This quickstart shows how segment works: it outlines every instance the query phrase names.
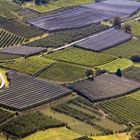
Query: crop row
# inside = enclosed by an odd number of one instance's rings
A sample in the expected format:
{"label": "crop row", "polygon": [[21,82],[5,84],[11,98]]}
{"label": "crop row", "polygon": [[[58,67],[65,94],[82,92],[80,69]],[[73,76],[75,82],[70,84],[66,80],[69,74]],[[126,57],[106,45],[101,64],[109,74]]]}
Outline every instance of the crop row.
{"label": "crop row", "polygon": [[115,115],[121,119],[125,121],[134,123],[135,124],[140,124],[140,111],[139,113],[140,107],[140,101],[137,100],[130,97],[120,97],[122,98],[117,98],[112,100],[100,103],[99,105],[106,110],[111,113]]}
{"label": "crop row", "polygon": [[0,47],[3,48],[12,46],[21,44],[22,43],[25,41],[25,38],[22,37],[14,34],[6,31],[4,30],[0,30]]}

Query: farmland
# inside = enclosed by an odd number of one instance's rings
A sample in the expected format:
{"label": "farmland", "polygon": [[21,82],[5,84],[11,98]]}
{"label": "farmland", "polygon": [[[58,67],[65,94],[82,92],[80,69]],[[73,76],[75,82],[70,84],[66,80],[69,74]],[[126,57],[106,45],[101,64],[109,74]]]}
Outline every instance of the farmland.
{"label": "farmland", "polygon": [[136,67],[132,66],[134,67],[131,67],[123,71],[123,76],[127,77],[129,79],[135,80],[140,82],[140,76],[139,78],[140,72],[140,68]]}
{"label": "farmland", "polygon": [[26,41],[26,39],[25,38],[12,33],[8,32],[4,30],[0,30],[0,48],[11,47],[11,46],[18,45]]}
{"label": "farmland", "polygon": [[109,1],[104,1],[100,3],[94,4],[88,4],[83,6],[90,9],[94,9],[103,10],[105,12],[110,12],[114,13],[118,16],[122,16],[125,17],[133,15],[139,8],[140,6],[140,4],[136,2],[132,1],[123,1],[122,3],[122,0],[118,0],[116,3],[116,1],[108,0]]}
{"label": "farmland", "polygon": [[[90,134],[88,132],[88,135],[92,135],[101,134],[99,133],[105,134],[110,133],[121,130],[124,130],[126,127],[122,125],[110,120],[107,116],[105,117],[103,112],[99,110],[101,109],[97,106],[93,104],[87,100],[84,99],[80,97],[78,97],[76,98],[71,100],[63,104],[57,105],[53,107],[52,108],[57,112],[73,117],[74,119],[78,119],[80,121],[85,121],[95,129],[97,130],[95,131],[94,131]],[[70,127],[73,131],[74,127],[71,126]],[[100,132],[95,132],[98,130]]]}
{"label": "farmland", "polygon": [[140,40],[136,40],[134,39],[132,40],[131,40],[125,43],[119,45],[113,48],[103,51],[105,53],[118,56],[122,57],[129,58],[134,55],[139,55],[140,51],[140,46],[139,48]]}
{"label": "farmland", "polygon": [[11,73],[8,74],[8,78],[10,79],[10,87],[3,90],[0,95],[0,105],[10,109],[22,111],[31,108],[35,107],[42,104],[47,103],[64,96],[69,95],[72,91],[59,85],[53,84],[49,82],[40,80],[32,77],[28,75],[25,75],[11,72]]}
{"label": "farmland", "polygon": [[140,37],[140,23],[137,21],[130,21],[127,23],[131,25],[132,32],[134,36]]}
{"label": "farmland", "polygon": [[70,82],[81,79],[85,77],[85,73],[86,69],[85,67],[81,67],[79,66],[66,63],[61,62],[57,62],[55,63],[50,67],[48,68],[39,75],[39,77],[54,81],[61,82]]}
{"label": "farmland", "polygon": [[12,21],[0,16],[0,28],[2,28],[8,31],[17,35],[22,36],[25,38],[28,38],[40,35],[44,33],[45,32],[37,28],[33,27],[31,27],[27,25],[24,23],[18,22],[20,21]]}
{"label": "farmland", "polygon": [[21,137],[19,138],[24,137],[37,131],[38,130],[42,130],[50,128],[60,127],[64,125],[64,124],[59,121],[56,120],[44,115],[39,112],[35,112],[37,113],[27,113],[26,115],[20,116],[16,118],[14,118],[9,121],[1,126],[0,129],[4,132],[6,132],[12,134],[14,136],[19,137]]}
{"label": "farmland", "polygon": [[130,135],[125,133],[121,133],[123,134],[118,134],[105,136],[101,136],[93,137],[93,139],[98,140],[129,140],[130,139]]}
{"label": "farmland", "polygon": [[86,3],[94,2],[94,0],[80,0],[74,1],[76,0],[71,0],[68,2],[65,0],[56,0],[58,1],[54,1],[50,2],[46,7],[46,5],[38,6],[31,3],[27,4],[25,4],[25,8],[26,6],[28,8],[42,13],[43,12],[48,12],[54,10],[60,9],[66,7],[64,8],[68,7],[75,6]]}
{"label": "farmland", "polygon": [[17,19],[18,18],[18,14],[16,13],[20,8],[20,6],[18,6],[10,2],[3,0],[1,0],[0,8],[1,14],[0,12],[0,16],[6,17],[8,19]]}
{"label": "farmland", "polygon": [[61,31],[50,34],[49,35],[47,38],[45,38],[35,41],[32,42],[27,44],[29,46],[38,47],[55,48],[60,47],[64,45],[83,38],[91,35],[106,29],[106,26],[99,24],[98,24],[93,25],[95,24],[82,28],[78,29],[76,29]]}
{"label": "farmland", "polygon": [[1,53],[2,52],[8,54],[18,55],[27,57],[30,56],[42,53],[42,52],[46,52],[47,50],[47,49],[39,47],[35,47],[21,46],[17,46],[19,47],[6,48],[2,49]]}
{"label": "farmland", "polygon": [[95,0],[22,0],[0,0],[0,66],[1,70],[0,83],[0,116],[0,140],[15,140],[19,139],[24,140],[81,140],[85,139],[92,140],[129,140],[131,136],[131,132],[140,125],[140,35],[139,31],[140,24],[139,20],[140,12],[140,2],[133,0]]}
{"label": "farmland", "polygon": [[49,66],[56,61],[49,59],[47,59],[42,57],[32,56],[33,57],[25,58],[20,58],[13,62],[10,62],[3,64],[0,65],[6,68],[15,70],[20,72],[29,74],[33,75],[42,69],[49,67]]}
{"label": "farmland", "polygon": [[119,58],[111,62],[97,67],[97,68],[108,71],[113,73],[114,72],[115,72],[119,69],[123,70],[128,68],[132,66],[133,64],[134,63],[130,60],[122,58]]}
{"label": "farmland", "polygon": [[96,35],[91,36],[87,38],[83,41],[80,42],[74,45],[81,48],[90,50],[95,51],[101,51],[115,46],[123,42],[127,41],[131,39],[131,35],[126,33],[123,31],[118,30],[114,29],[109,29],[109,30],[102,32]]}
{"label": "farmland", "polygon": [[64,127],[60,127],[62,128],[55,128],[49,129],[45,131],[41,131],[34,134],[23,139],[24,140],[32,140],[36,139],[41,140],[47,139],[48,140],[53,140],[51,139],[55,140],[59,140],[57,139],[63,140],[67,140],[65,139],[69,140],[72,140],[81,136],[79,134],[72,131]]}
{"label": "farmland", "polygon": [[[99,76],[97,76],[93,79],[95,80],[88,80],[82,81],[75,83],[69,85],[70,88],[92,101],[100,101],[123,95],[125,95],[134,91],[135,90],[140,88],[140,84],[138,82],[132,81],[129,80],[125,78],[121,78],[116,76],[112,74],[103,74]],[[121,87],[122,85],[122,89]]]}
{"label": "farmland", "polygon": [[97,54],[99,53],[89,51],[83,50],[76,48],[74,48],[70,47],[72,48],[67,48],[67,49],[55,52],[50,54],[46,54],[45,57],[56,60],[58,60],[71,63],[77,64],[89,67],[97,66],[103,64],[110,62],[116,59],[116,57],[111,55],[105,54],[101,54],[103,53]]}
{"label": "farmland", "polygon": [[3,54],[5,53],[0,52],[0,62],[11,61],[18,58],[20,57],[17,55]]}
{"label": "farmland", "polygon": [[129,96],[130,97],[125,96],[127,97],[122,97],[115,99],[113,99],[109,101],[107,101],[100,103],[100,106],[109,112],[115,115],[124,121],[128,122],[126,123],[131,122],[135,124],[139,124],[140,122],[140,116],[139,118],[140,112],[139,113],[140,105],[140,101],[137,100]]}
{"label": "farmland", "polygon": [[[109,3],[110,7],[114,4],[113,3],[109,1],[110,2],[106,1],[108,2],[103,2],[96,4],[93,3],[88,5],[89,4],[70,9],[54,14],[46,16],[43,16],[33,20],[29,20],[28,22],[32,25],[36,26],[45,30],[49,31],[49,32],[62,30],[66,29],[70,29],[83,27],[88,25],[96,23],[100,23],[101,21],[110,19],[116,16],[124,17],[128,17],[131,15],[132,15],[139,9],[140,5],[138,2],[126,2],[128,1],[123,2],[123,7],[120,6],[115,3],[113,9],[116,11],[111,11],[101,6],[106,4]],[[124,11],[126,12],[122,12],[122,8],[124,8]],[[116,4],[118,7],[115,9]],[[119,11],[118,8],[119,7],[120,7]],[[98,6],[99,4],[99,8]],[[129,8],[131,9],[128,9]],[[105,10],[102,10],[103,9]]]}
{"label": "farmland", "polygon": [[7,110],[0,109],[0,124],[9,119],[13,117],[14,115],[14,113],[6,111]]}
{"label": "farmland", "polygon": [[[100,23],[103,20],[108,19],[112,17],[112,14],[104,13],[100,11],[96,10],[93,11],[89,9],[82,7],[77,7],[75,8],[66,10],[62,12],[55,14],[47,16],[45,16],[32,20],[27,21],[32,25],[36,26],[45,30],[49,32],[56,31],[60,31],[66,29],[70,29],[84,27],[88,25],[96,23]],[[89,17],[91,18],[88,18]]]}

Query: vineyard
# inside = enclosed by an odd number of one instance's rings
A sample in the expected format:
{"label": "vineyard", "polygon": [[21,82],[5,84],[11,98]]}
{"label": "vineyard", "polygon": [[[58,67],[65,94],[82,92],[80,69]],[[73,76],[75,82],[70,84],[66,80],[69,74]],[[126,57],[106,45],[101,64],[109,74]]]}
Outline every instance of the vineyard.
{"label": "vineyard", "polygon": [[113,55],[120,57],[129,58],[134,55],[139,55],[140,54],[140,50],[139,43],[140,45],[140,40],[137,40],[133,39],[125,43],[119,45],[113,48],[105,50],[105,51],[102,52]]}
{"label": "vineyard", "polygon": [[129,96],[130,97],[125,96],[127,97],[116,98],[118,99],[112,99],[112,100],[100,103],[99,105],[106,110],[111,113],[123,120],[125,122],[126,120],[127,124],[129,122],[131,122],[135,124],[140,124],[140,111],[139,113],[140,107],[140,101],[137,100]]}
{"label": "vineyard", "polygon": [[112,61],[116,59],[116,57],[111,55],[100,53],[99,54],[95,52],[88,51],[76,48],[70,47],[72,48],[67,48],[67,49],[55,52],[50,54],[46,54],[45,57],[50,58],[56,60],[72,63],[81,65],[85,66],[90,67],[101,65]]}
{"label": "vineyard", "polygon": [[56,61],[49,59],[41,57],[35,56],[27,58],[20,58],[18,59],[14,62],[10,62],[3,64],[0,65],[6,68],[12,69],[20,72],[29,74],[33,75],[42,69],[49,67],[49,66]]}
{"label": "vineyard", "polygon": [[119,69],[123,70],[128,68],[132,66],[133,65],[132,61],[128,60],[130,59],[119,58],[111,62],[97,67],[98,68],[102,70],[106,70],[106,71],[114,73],[115,72]]}
{"label": "vineyard", "polygon": [[40,74],[39,77],[50,80],[60,82],[70,82],[75,81],[79,79],[81,79],[85,77],[85,73],[86,69],[85,67],[81,67],[79,66],[66,63],[60,62],[56,62]]}
{"label": "vineyard", "polygon": [[17,35],[4,30],[0,30],[0,48],[2,48],[14,46],[19,45],[27,40],[23,37]]}
{"label": "vineyard", "polygon": [[[85,121],[94,128],[99,131],[98,134],[107,134],[112,133],[118,131],[125,130],[126,127],[122,125],[117,123],[118,122],[113,121],[106,116],[107,117],[103,117],[104,113],[100,111],[100,108],[96,105],[95,105],[89,101],[83,98],[79,97],[72,99],[65,103],[52,107],[55,111],[60,113],[65,114],[79,120],[80,121]],[[91,134],[92,135],[96,135],[97,133],[93,131]],[[73,129],[73,128],[74,127],[70,128]]]}

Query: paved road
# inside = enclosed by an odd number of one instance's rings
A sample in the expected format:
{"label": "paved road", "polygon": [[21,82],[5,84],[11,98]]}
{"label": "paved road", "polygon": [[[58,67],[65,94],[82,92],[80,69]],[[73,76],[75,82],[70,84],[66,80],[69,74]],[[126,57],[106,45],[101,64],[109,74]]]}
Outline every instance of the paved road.
{"label": "paved road", "polygon": [[0,89],[1,89],[5,86],[5,82],[6,82],[4,77],[2,73],[0,71],[0,78],[1,82]]}

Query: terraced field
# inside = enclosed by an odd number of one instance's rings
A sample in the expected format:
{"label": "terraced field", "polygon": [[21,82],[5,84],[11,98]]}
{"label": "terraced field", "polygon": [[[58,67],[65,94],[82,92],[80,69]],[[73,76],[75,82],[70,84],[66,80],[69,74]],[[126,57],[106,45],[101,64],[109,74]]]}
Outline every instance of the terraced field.
{"label": "terraced field", "polygon": [[133,62],[132,61],[128,59],[119,58],[111,62],[97,67],[97,68],[108,71],[113,73],[114,72],[115,72],[119,69],[123,70],[128,68],[132,66],[133,64]]}
{"label": "terraced field", "polygon": [[85,73],[86,69],[85,67],[81,67],[79,66],[66,63],[61,62],[57,62],[55,63],[50,67],[48,68],[39,75],[39,77],[50,80],[60,82],[70,82],[81,79],[85,77]]}
{"label": "terraced field", "polygon": [[49,59],[43,57],[33,56],[34,57],[24,58],[20,58],[15,61],[16,62],[11,62],[3,64],[0,65],[6,68],[15,70],[20,72],[29,74],[33,75],[39,71],[43,69],[48,67],[56,61]]}
{"label": "terraced field", "polygon": [[19,36],[17,35],[4,30],[1,30],[0,28],[0,48],[2,48],[14,46],[19,45],[24,42],[27,40],[23,37],[21,36]]}
{"label": "terraced field", "polygon": [[140,45],[140,40],[136,40],[134,39],[132,40],[117,46],[114,48],[113,48],[103,51],[105,53],[118,56],[122,57],[129,58],[134,55],[139,55],[140,54],[140,50],[139,43]]}
{"label": "terraced field", "polygon": [[[107,111],[115,115],[121,119],[125,122],[131,122],[135,124],[140,124],[140,111],[139,113],[140,107],[140,101],[133,98],[133,94],[131,98],[131,96],[127,96],[114,99],[110,100],[111,101],[106,101],[99,104],[99,105]],[[135,94],[134,96],[136,96]]]}
{"label": "terraced field", "polygon": [[100,53],[93,52],[80,49],[76,48],[67,48],[67,49],[59,51],[49,54],[45,55],[45,57],[50,58],[56,60],[58,60],[71,63],[77,64],[89,67],[92,67],[104,64],[112,61],[116,59],[116,57],[111,55]]}

